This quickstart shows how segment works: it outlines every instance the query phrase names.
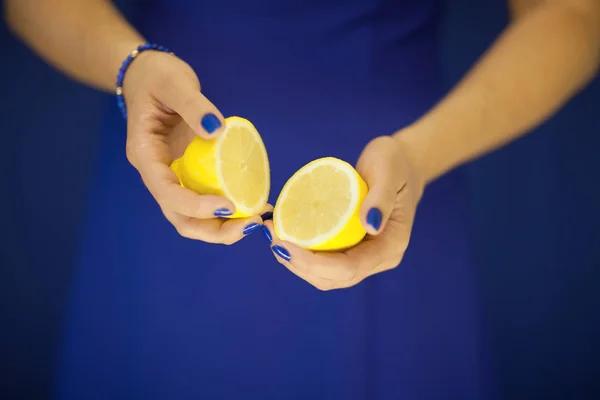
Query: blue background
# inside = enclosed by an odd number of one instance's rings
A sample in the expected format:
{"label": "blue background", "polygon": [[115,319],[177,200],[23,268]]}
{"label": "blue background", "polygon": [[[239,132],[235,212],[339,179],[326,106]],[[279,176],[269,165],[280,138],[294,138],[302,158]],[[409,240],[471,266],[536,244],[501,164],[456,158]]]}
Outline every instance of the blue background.
{"label": "blue background", "polygon": [[[600,398],[600,231],[600,191],[595,187],[600,177],[600,83],[598,79],[559,114],[531,135],[465,168],[469,181],[472,232],[478,261],[479,286],[493,346],[493,354],[501,398]],[[3,155],[0,159],[2,225],[0,247],[0,398],[43,398],[50,393],[60,331],[65,317],[66,294],[72,272],[95,153],[102,111],[111,99],[70,82],[43,63],[10,36],[1,25],[0,108]],[[445,26],[443,53],[447,87],[458,79],[507,23],[504,1],[450,0]]]}

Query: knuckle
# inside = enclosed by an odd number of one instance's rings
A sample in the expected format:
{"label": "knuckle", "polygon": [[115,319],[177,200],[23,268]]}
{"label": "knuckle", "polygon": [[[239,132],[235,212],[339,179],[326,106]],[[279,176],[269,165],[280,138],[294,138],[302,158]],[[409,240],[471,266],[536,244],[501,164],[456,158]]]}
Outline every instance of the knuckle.
{"label": "knuckle", "polygon": [[317,289],[324,292],[330,291],[336,288],[332,281],[316,281],[314,282],[308,282],[312,285]]}
{"label": "knuckle", "polygon": [[175,212],[184,216],[189,217],[193,215],[190,211],[190,207],[186,203],[175,197],[173,195],[163,184],[159,184],[155,183],[153,190],[151,191],[157,203],[169,210]]}
{"label": "knuckle", "polygon": [[321,291],[325,292],[330,290],[329,288],[322,284],[316,283],[311,283],[312,286]]}
{"label": "knuckle", "polygon": [[235,244],[238,240],[238,238],[236,237],[231,236],[227,236],[221,239],[221,243],[227,246],[229,246]]}
{"label": "knuckle", "polygon": [[131,140],[127,140],[125,149],[126,157],[129,163],[134,166],[136,165],[136,148],[132,141]]}
{"label": "knuckle", "polygon": [[343,260],[339,260],[333,265],[326,267],[327,266],[322,267],[322,271],[327,271],[327,276],[324,276],[324,278],[334,279],[341,282],[346,282],[350,281],[354,279],[359,267],[356,262],[354,262]]}
{"label": "knuckle", "polygon": [[347,261],[345,262],[341,262],[338,264],[338,268],[341,275],[345,276],[348,280],[354,278],[358,268],[357,267],[354,263]]}
{"label": "knuckle", "polygon": [[390,259],[389,263],[393,264],[396,266],[400,263],[403,258],[408,246],[408,244],[403,244],[397,248],[390,258]]}
{"label": "knuckle", "polygon": [[200,236],[198,231],[194,229],[192,225],[189,223],[189,219],[183,219],[185,220],[180,220],[176,222],[171,222],[180,236],[190,239],[195,239],[200,240]]}
{"label": "knuckle", "polygon": [[159,190],[154,190],[152,191],[150,187],[146,184],[146,185],[150,191],[154,198],[157,203],[162,207],[170,211],[175,211],[171,204],[169,202],[167,198],[165,197],[163,192]]}
{"label": "knuckle", "polygon": [[170,195],[164,195],[163,197],[164,201],[168,204],[175,210],[181,214],[189,217],[198,215],[197,214],[194,209],[187,203],[178,198],[174,198]]}
{"label": "knuckle", "polygon": [[174,225],[174,226],[176,230],[179,235],[186,238],[192,239],[194,238],[191,231],[190,231],[189,227],[188,227],[184,225]]}
{"label": "knuckle", "polygon": [[385,262],[380,265],[379,269],[383,271],[394,269],[400,264],[401,258],[402,257],[398,257]]}
{"label": "knuckle", "polygon": [[379,260],[381,264],[388,262],[388,263],[392,263],[399,264],[403,257],[408,247],[408,240],[401,239],[394,239],[394,237],[383,237],[381,238],[384,244],[383,246],[384,250],[383,250],[381,258]]}
{"label": "knuckle", "polygon": [[343,282],[339,282],[337,283],[335,288],[338,289],[344,289],[349,288],[355,286],[360,282],[362,281],[362,279],[358,279],[356,280],[347,281]]}

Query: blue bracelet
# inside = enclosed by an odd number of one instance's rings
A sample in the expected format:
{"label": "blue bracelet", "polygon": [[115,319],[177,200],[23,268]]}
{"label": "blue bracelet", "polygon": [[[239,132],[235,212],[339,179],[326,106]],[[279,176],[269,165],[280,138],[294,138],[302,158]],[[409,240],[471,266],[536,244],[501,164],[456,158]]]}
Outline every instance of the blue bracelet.
{"label": "blue bracelet", "polygon": [[154,44],[147,43],[139,46],[131,52],[122,64],[119,70],[117,77],[116,88],[117,104],[122,113],[124,118],[127,119],[127,113],[126,106],[123,95],[123,82],[125,74],[127,70],[135,58],[141,53],[145,51],[150,50],[164,52],[173,54],[165,47]]}

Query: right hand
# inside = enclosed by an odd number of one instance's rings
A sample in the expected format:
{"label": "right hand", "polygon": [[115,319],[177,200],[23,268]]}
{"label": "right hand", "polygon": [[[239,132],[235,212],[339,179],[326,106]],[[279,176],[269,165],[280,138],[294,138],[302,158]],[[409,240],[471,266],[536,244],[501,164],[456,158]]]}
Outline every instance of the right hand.
{"label": "right hand", "polygon": [[[244,219],[229,219],[219,218],[225,209],[235,213],[235,205],[225,197],[213,195],[201,195],[180,186],[178,179],[170,167],[173,160],[181,156],[195,135],[208,139],[214,139],[222,133],[225,123],[223,116],[215,106],[201,93],[199,80],[190,66],[171,54],[146,50],[138,55],[125,74],[123,93],[128,112],[126,153],[129,161],[138,171],[148,189],[158,203],[164,214],[182,236],[212,243],[232,244],[243,238],[245,227],[263,224],[260,216]],[[263,212],[269,211],[273,208],[268,205]]]}

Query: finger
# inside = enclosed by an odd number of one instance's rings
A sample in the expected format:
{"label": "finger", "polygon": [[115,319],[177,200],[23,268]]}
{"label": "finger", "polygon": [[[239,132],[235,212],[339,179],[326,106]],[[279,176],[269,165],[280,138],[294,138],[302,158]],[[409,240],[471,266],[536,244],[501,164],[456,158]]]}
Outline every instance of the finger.
{"label": "finger", "polygon": [[229,216],[235,212],[235,206],[231,201],[224,197],[215,195],[200,195],[192,191],[181,186],[175,174],[166,164],[156,161],[141,161],[139,170],[143,180],[149,190],[160,206],[167,210],[175,212],[184,216],[203,219]]}
{"label": "finger", "polygon": [[296,251],[297,247],[286,243],[279,244],[285,247],[290,255],[289,265],[294,269],[313,278],[332,280],[331,288],[343,288],[355,285],[371,275],[395,268],[400,262],[408,245],[411,227],[409,222],[402,220],[402,211],[394,210],[391,215],[384,231],[379,236],[368,236],[359,244],[343,252],[316,252]]}
{"label": "finger", "polygon": [[228,219],[223,222],[221,229],[222,243],[227,244],[232,244],[247,236],[260,230],[263,222],[260,216],[252,216],[254,217],[239,219]]}
{"label": "finger", "polygon": [[289,252],[285,248],[281,246],[281,242],[274,232],[273,223],[271,219],[265,219],[263,223],[262,230],[266,239],[267,240],[274,255],[278,262],[279,262],[287,268],[292,272],[303,279],[314,285],[307,276],[301,275],[293,267],[289,262],[290,256]]}
{"label": "finger", "polygon": [[[291,263],[287,261],[285,256],[282,256],[280,252],[273,251],[273,253],[278,262],[287,268],[288,270],[301,279],[316,288],[323,291],[334,289],[337,286],[330,280],[322,279],[305,274],[295,268]],[[274,234],[272,221],[266,221],[262,227],[263,232],[269,243],[273,246],[277,246],[280,242],[278,238]],[[272,250],[275,247],[271,247]]]}
{"label": "finger", "polygon": [[376,235],[383,231],[394,206],[395,199],[404,182],[403,173],[397,165],[401,165],[395,159],[398,153],[394,151],[396,144],[392,137],[379,137],[370,142],[362,153],[357,165],[357,171],[363,178],[369,187],[369,191],[363,202],[361,209],[361,219],[365,228],[369,234]]}
{"label": "finger", "polygon": [[[348,281],[353,279],[357,267],[351,258],[342,253],[335,253],[315,252],[301,248],[291,243],[280,241],[277,237],[273,237],[272,249],[277,258],[286,262],[292,269],[310,277],[335,281]],[[266,221],[264,225],[268,229],[272,236],[273,228],[273,221]]]}
{"label": "finger", "polygon": [[142,124],[133,128],[127,143],[127,150],[128,158],[140,174],[147,188],[161,207],[167,210],[176,212],[185,216],[197,218],[211,218],[232,215],[235,211],[235,205],[225,197],[214,195],[200,195],[188,189],[182,187],[176,175],[169,166],[172,161],[172,157],[166,137],[145,132],[146,127]]}
{"label": "finger", "polygon": [[216,138],[223,130],[225,126],[225,121],[223,116],[220,112],[200,91],[200,86],[195,75],[193,78],[186,75],[179,75],[172,79],[164,82],[160,87],[156,94],[157,100],[173,111],[180,115],[197,135],[207,139]]}
{"label": "finger", "polygon": [[228,220],[222,219],[217,219],[205,220],[187,217],[171,211],[162,210],[165,216],[173,225],[181,236],[192,239],[211,243],[231,245],[259,229],[262,224],[261,218],[257,216],[245,219],[232,219]]}
{"label": "finger", "polygon": [[344,254],[356,262],[357,268],[354,278],[360,281],[371,275],[394,268],[400,263],[408,246],[411,228],[410,223],[401,219],[402,210],[394,210],[381,234],[376,236],[368,236],[359,244],[345,251]]}

